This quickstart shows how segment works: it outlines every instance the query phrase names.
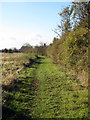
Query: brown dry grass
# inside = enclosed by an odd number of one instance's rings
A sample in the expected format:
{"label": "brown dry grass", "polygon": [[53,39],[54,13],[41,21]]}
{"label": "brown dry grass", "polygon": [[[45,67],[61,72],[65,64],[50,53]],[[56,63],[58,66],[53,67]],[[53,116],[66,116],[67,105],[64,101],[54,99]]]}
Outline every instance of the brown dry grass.
{"label": "brown dry grass", "polygon": [[19,75],[19,74],[23,68],[24,67],[23,64],[27,64],[29,62],[26,56],[28,55],[24,53],[0,53],[0,56],[3,56],[1,57],[2,59],[2,85],[9,85],[12,81],[13,80],[17,79]]}

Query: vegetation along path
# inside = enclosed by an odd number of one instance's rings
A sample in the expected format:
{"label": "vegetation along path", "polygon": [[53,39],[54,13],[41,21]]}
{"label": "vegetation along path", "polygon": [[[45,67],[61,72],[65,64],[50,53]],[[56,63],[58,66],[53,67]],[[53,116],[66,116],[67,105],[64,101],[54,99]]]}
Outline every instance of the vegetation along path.
{"label": "vegetation along path", "polygon": [[[79,85],[78,80],[74,75],[70,75],[66,73],[57,66],[52,63],[52,60],[45,57],[37,57],[37,60],[34,61],[33,64],[29,64],[25,66],[25,68],[20,75],[19,80],[18,80],[15,82],[13,87],[9,87],[8,90],[4,91],[4,93],[6,96],[5,100],[7,101],[5,105],[4,103],[3,109],[5,114],[6,115],[2,117],[7,120],[22,119],[26,120],[25,119],[29,120],[31,118],[88,118],[88,92],[87,88]],[[5,110],[9,112],[6,112],[11,114],[6,114]]]}

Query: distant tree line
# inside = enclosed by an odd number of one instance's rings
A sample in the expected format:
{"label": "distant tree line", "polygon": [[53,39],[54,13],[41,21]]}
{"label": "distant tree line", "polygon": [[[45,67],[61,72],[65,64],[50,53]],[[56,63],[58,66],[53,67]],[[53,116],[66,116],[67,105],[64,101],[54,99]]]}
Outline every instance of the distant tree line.
{"label": "distant tree line", "polygon": [[0,50],[0,52],[5,53],[33,53],[39,55],[46,56],[46,51],[47,47],[46,43],[42,43],[38,46],[32,47],[34,46],[32,46],[28,43],[24,43],[26,44],[22,45],[20,49],[13,48],[12,50],[11,48],[9,49],[5,48],[5,49]]}
{"label": "distant tree line", "polygon": [[34,46],[34,47],[29,44],[30,43],[25,43],[19,50],[20,52],[25,53],[36,53],[34,54],[45,56],[46,55],[46,51],[47,47],[46,43],[41,43],[40,45]]}
{"label": "distant tree line", "polygon": [[0,50],[0,52],[5,53],[16,53],[21,52],[19,50],[15,48],[13,49],[10,48],[10,49],[5,48],[5,49]]}

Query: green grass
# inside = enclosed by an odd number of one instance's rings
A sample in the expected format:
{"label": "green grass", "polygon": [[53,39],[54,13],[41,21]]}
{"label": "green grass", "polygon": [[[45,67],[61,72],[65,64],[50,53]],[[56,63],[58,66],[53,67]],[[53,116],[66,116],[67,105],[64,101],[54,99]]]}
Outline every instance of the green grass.
{"label": "green grass", "polygon": [[33,110],[33,117],[44,118],[87,118],[88,116],[88,92],[87,88],[79,86],[78,83],[78,81],[75,76],[71,75],[69,75],[66,73],[59,70],[60,69],[51,63],[53,62],[49,59],[45,58],[46,59],[42,59],[42,63],[43,61],[42,65],[41,63],[37,70],[37,77],[40,83],[39,89],[37,95],[37,96],[34,102],[34,106],[32,112]]}
{"label": "green grass", "polygon": [[[34,63],[31,65],[24,68],[24,69],[20,75],[18,80],[14,83],[13,83],[12,87],[10,87],[4,91],[3,95],[4,95],[3,101],[5,101],[4,105],[4,116],[3,114],[4,120],[15,120],[19,118],[19,120],[24,119],[30,120],[32,118],[88,118],[88,91],[86,87],[80,86],[80,85],[75,75],[70,75],[61,70],[60,69],[59,67],[53,64],[52,65],[52,60],[44,57],[39,57],[37,60],[35,59]],[[5,113],[5,110],[9,111]],[[10,113],[12,114],[7,114]]]}

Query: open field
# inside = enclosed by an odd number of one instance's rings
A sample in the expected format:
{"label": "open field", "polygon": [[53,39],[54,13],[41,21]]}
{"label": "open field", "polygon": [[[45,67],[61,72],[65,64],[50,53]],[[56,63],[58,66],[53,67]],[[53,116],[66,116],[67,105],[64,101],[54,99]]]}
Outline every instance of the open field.
{"label": "open field", "polygon": [[2,83],[4,85],[8,85],[13,81],[11,80],[17,79],[19,74],[23,68],[25,64],[27,64],[29,62],[28,55],[24,53],[2,53],[2,78],[3,76]]}
{"label": "open field", "polygon": [[[52,60],[45,57],[40,56],[36,59],[34,56],[32,62],[32,63],[26,59],[26,54],[25,56],[20,54],[21,56],[18,57],[19,60],[19,57],[23,56],[22,62],[19,65],[23,66],[23,61],[25,64],[24,60],[27,61],[23,68],[18,74],[18,79],[11,81],[11,83],[4,86],[6,86],[7,87],[3,87],[3,119],[6,120],[17,120],[15,119],[23,120],[21,119],[29,120],[32,118],[86,118],[87,120],[88,116],[88,91],[87,87],[81,85],[75,75],[71,75],[62,70],[57,66],[52,63]],[[29,55],[28,59],[30,57]]]}

